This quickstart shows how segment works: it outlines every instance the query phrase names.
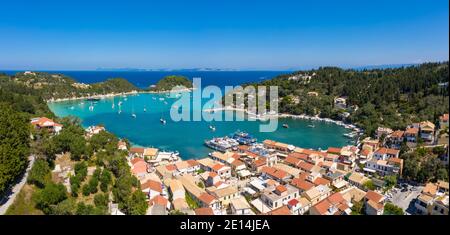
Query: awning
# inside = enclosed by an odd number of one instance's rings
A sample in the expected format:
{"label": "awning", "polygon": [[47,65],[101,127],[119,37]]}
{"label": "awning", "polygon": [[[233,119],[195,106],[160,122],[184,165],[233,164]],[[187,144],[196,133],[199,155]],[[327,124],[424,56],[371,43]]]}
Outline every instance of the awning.
{"label": "awning", "polygon": [[363,168],[363,170],[368,172],[375,173],[376,173],[376,171],[372,169],[368,168]]}

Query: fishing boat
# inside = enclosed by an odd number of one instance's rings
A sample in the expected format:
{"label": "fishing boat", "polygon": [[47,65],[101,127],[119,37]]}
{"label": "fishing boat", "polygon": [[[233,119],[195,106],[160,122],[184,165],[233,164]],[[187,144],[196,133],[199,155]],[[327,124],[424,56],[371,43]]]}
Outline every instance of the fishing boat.
{"label": "fishing boat", "polygon": [[282,124],[283,128],[289,128],[288,124],[283,124],[283,126]]}

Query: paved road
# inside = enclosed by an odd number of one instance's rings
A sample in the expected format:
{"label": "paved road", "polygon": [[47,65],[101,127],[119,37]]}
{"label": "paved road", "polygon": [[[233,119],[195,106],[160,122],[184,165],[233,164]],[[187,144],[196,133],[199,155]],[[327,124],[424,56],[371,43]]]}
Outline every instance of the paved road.
{"label": "paved road", "polygon": [[[28,175],[29,172],[34,163],[35,159],[35,157],[30,155],[29,160],[29,164],[25,172],[19,182],[14,186],[12,188],[7,197],[0,200],[0,215],[4,215],[9,207],[14,201],[16,197],[21,190],[24,185],[25,185]],[[3,201],[6,200],[6,202]]]}
{"label": "paved road", "polygon": [[414,212],[414,207],[413,202],[414,204],[414,199],[418,197],[418,196],[421,192],[423,188],[423,186],[419,186],[414,190],[413,191],[411,186],[408,187],[409,190],[405,192],[400,192],[402,191],[398,188],[396,193],[392,192],[392,196],[391,200],[393,204],[398,206],[402,208],[405,211],[410,214]]}

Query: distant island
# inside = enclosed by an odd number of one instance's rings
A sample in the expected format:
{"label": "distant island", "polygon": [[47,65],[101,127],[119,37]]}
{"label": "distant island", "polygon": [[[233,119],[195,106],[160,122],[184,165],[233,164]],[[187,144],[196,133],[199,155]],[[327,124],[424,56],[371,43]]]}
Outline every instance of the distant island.
{"label": "distant island", "polygon": [[150,87],[149,90],[152,91],[160,92],[165,91],[170,91],[173,87],[182,86],[188,88],[192,88],[193,86],[192,81],[190,81],[187,77],[176,75],[170,75],[172,76],[167,76],[160,80],[157,84]]}

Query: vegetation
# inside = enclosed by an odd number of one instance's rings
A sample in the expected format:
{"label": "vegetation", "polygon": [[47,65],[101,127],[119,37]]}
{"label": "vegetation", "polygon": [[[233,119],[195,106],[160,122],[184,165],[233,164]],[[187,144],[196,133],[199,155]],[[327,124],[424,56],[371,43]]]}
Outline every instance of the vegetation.
{"label": "vegetation", "polygon": [[26,75],[23,73],[18,73],[10,78],[13,81],[19,86],[23,87],[32,92],[33,95],[38,96],[46,100],[53,98],[57,99],[60,98],[66,98],[88,96],[115,93],[128,92],[139,89],[123,78],[116,78],[105,80],[107,81],[86,85],[88,84],[83,84],[77,83],[77,81],[71,78],[61,74],[50,74],[42,72],[35,72],[35,75]]}
{"label": "vegetation", "polygon": [[384,215],[404,215],[403,209],[391,203],[386,203],[384,207]]}
{"label": "vegetation", "polygon": [[167,76],[162,79],[153,87],[149,90],[156,91],[169,91],[173,88],[178,86],[182,86],[186,88],[192,88],[193,86],[191,81],[187,78],[183,76],[171,75],[172,76]]}
{"label": "vegetation", "polygon": [[376,188],[376,187],[372,180],[370,180],[366,181],[363,185],[363,187],[367,190],[375,190]]}
{"label": "vegetation", "polygon": [[[437,121],[438,116],[449,111],[449,96],[448,89],[441,84],[449,81],[449,73],[448,62],[443,63],[427,63],[415,66],[391,69],[355,70],[345,70],[333,67],[323,67],[315,70],[305,71],[299,71],[292,74],[282,75],[273,79],[246,85],[278,86],[280,102],[279,111],[283,113],[317,115],[328,118],[341,119],[354,123],[366,130],[367,135],[372,136],[379,125],[396,129],[403,129],[407,124],[425,120]],[[336,97],[347,97],[347,107],[343,109],[333,104]],[[308,92],[318,92],[317,96],[308,94]],[[298,103],[294,101],[293,97],[299,97]],[[345,118],[344,112],[348,112],[349,116]],[[293,77],[297,75],[297,79],[288,79]],[[312,76],[309,80],[306,75]]]}
{"label": "vegetation", "polygon": [[50,168],[46,160],[41,159],[37,159],[34,164],[28,175],[27,181],[29,184],[33,184],[40,188],[44,188],[47,183],[51,180],[51,176],[50,172],[51,172]]}
{"label": "vegetation", "polygon": [[360,202],[354,202],[352,207],[351,210],[352,210],[351,215],[364,215],[364,202],[362,201],[358,201]]}
{"label": "vegetation", "polygon": [[438,180],[448,181],[449,177],[449,168],[445,166],[443,162],[439,158],[440,149],[433,149],[420,147],[411,152],[405,154],[400,157],[404,160],[404,166],[403,173],[402,177],[407,179],[414,180],[418,182],[423,183],[430,181],[435,182]]}
{"label": "vegetation", "polygon": [[29,121],[25,115],[14,110],[11,106],[4,104],[3,105],[0,100],[0,196],[4,193],[15,180],[23,173],[27,166],[27,158],[30,151],[29,144],[30,128]]}
{"label": "vegetation", "polygon": [[185,199],[189,207],[189,208],[194,209],[200,208],[200,206],[198,202],[192,198],[190,194],[186,192],[185,193]]}

